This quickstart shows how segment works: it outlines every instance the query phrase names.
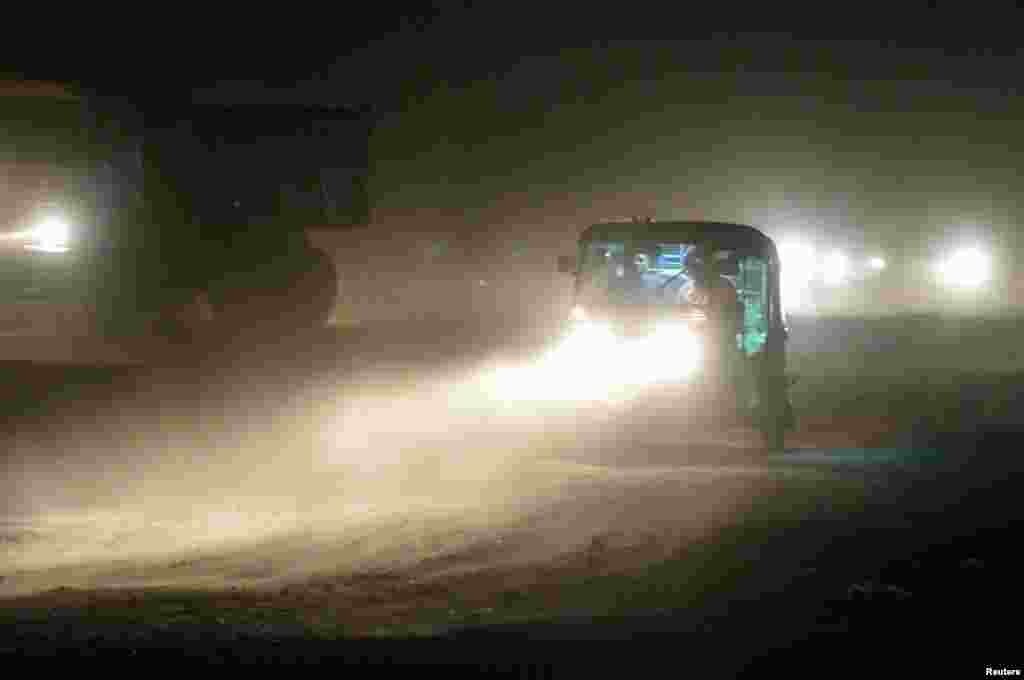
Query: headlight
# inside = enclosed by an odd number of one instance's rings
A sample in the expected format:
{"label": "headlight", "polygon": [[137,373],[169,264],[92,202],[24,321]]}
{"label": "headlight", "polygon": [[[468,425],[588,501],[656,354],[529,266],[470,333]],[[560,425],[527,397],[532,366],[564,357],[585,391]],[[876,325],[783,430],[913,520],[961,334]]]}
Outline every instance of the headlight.
{"label": "headlight", "polygon": [[645,382],[659,382],[663,380],[676,380],[686,378],[697,370],[701,362],[702,352],[699,340],[687,324],[679,322],[663,322],[655,327],[648,343],[639,348],[633,359],[639,363],[647,363],[649,367]]}
{"label": "headlight", "polygon": [[664,344],[681,345],[689,345],[695,342],[695,337],[687,324],[668,321],[656,325],[652,333],[652,340],[658,343]]}
{"label": "headlight", "polygon": [[782,244],[779,249],[779,254],[782,266],[781,275],[781,281],[783,300],[787,308],[794,309],[801,306],[810,284],[817,272],[816,255],[814,247],[810,244],[797,241],[789,241]]}
{"label": "headlight", "polygon": [[822,271],[823,278],[826,284],[834,286],[843,283],[847,278],[849,271],[849,258],[844,254],[838,251],[834,251],[827,256],[824,261]]}
{"label": "headlight", "polygon": [[616,338],[614,332],[609,324],[592,321],[582,321],[577,323],[561,347],[567,352],[580,353],[576,357],[607,350],[616,344]]}
{"label": "headlight", "polygon": [[36,225],[23,234],[28,242],[24,247],[29,250],[56,253],[67,252],[71,237],[71,229],[69,223],[61,217],[53,216],[43,219]]}
{"label": "headlight", "polygon": [[936,266],[937,273],[944,284],[956,288],[977,288],[982,286],[990,280],[992,271],[991,260],[988,254],[978,247],[970,247],[957,250]]}
{"label": "headlight", "polygon": [[491,395],[504,401],[550,401],[605,400],[620,386],[615,372],[622,361],[617,352],[619,345],[610,325],[592,321],[579,321],[563,341],[532,363],[519,367],[500,367],[484,379]]}
{"label": "headlight", "polygon": [[592,321],[579,322],[560,345],[531,365],[518,368],[499,368],[485,378],[492,396],[505,401],[537,400],[542,401],[602,401],[626,398],[636,389],[647,385],[684,380],[690,377],[700,365],[702,353],[699,340],[685,322],[664,322],[653,329],[650,335],[642,339],[625,340],[617,337],[609,324]]}
{"label": "headlight", "polygon": [[809,277],[813,275],[815,267],[815,248],[809,244],[798,241],[789,241],[782,244],[779,249],[779,254],[785,269],[799,277]]}

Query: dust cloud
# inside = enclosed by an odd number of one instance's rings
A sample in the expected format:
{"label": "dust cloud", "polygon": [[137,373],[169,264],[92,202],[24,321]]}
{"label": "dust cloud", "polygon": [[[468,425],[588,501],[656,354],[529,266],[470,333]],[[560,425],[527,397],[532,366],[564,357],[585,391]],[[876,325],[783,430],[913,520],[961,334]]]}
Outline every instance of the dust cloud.
{"label": "dust cloud", "polygon": [[[474,555],[451,569],[549,561],[583,547],[597,535],[616,535],[628,543],[653,532],[705,532],[747,503],[765,475],[757,466],[653,464],[641,468],[606,463],[632,453],[615,420],[625,411],[623,403],[567,404],[542,399],[508,400],[493,391],[496,362],[490,360],[438,368],[374,362],[366,367],[301,373],[279,364],[246,364],[222,375],[148,377],[117,399],[64,417],[63,422],[14,438],[4,464],[9,507],[3,528],[0,592],[11,595],[64,587],[168,586],[214,588],[272,586],[322,575],[433,564],[446,555]],[[503,363],[505,372],[526,366]]]}

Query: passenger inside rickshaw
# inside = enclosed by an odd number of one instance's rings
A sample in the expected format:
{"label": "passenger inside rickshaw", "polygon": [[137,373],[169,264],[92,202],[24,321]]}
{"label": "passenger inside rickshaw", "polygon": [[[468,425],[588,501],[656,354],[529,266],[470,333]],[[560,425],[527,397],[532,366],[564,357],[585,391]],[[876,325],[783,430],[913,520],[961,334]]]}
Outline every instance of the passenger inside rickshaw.
{"label": "passenger inside rickshaw", "polygon": [[585,306],[589,304],[599,306],[642,305],[662,307],[688,307],[703,310],[710,301],[704,289],[715,283],[727,284],[735,293],[738,309],[736,342],[739,349],[749,357],[763,348],[767,335],[768,270],[766,257],[760,253],[710,247],[699,248],[695,243],[650,243],[592,242],[586,248],[581,264],[581,300]]}

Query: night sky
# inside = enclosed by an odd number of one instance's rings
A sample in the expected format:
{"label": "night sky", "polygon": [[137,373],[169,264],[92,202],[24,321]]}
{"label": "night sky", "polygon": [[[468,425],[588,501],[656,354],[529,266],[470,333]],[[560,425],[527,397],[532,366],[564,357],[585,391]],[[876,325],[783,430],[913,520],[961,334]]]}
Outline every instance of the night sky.
{"label": "night sky", "polygon": [[[364,24],[348,23],[309,36],[304,50],[283,48],[303,31],[288,24],[279,43],[260,37],[217,43],[214,38],[186,54],[151,62],[149,90],[191,89],[229,99],[255,98],[270,88],[286,88],[290,100],[373,106],[378,122],[372,143],[374,165],[370,188],[380,228],[453,230],[482,237],[513,233],[563,242],[588,223],[603,217],[648,214],[663,218],[701,218],[752,223],[777,236],[794,231],[813,234],[830,243],[905,253],[927,252],[962,238],[982,238],[1008,251],[1020,245],[1022,138],[1019,125],[1024,109],[1017,91],[1022,61],[1004,32],[961,32],[949,17],[939,33],[913,29],[921,23],[889,27],[890,37],[856,41],[808,40],[783,34],[680,33],[675,41],[593,42],[562,30],[573,20],[524,10],[498,12],[489,8],[423,10],[416,16],[378,16]],[[93,69],[116,80],[121,70]],[[120,78],[138,89],[142,81]]]}
{"label": "night sky", "polygon": [[910,254],[940,249],[957,240],[979,238],[1008,248],[1020,246],[1016,225],[1021,217],[1022,105],[1017,88],[1023,60],[1006,48],[981,49],[947,44],[937,37],[931,47],[879,42],[794,41],[782,35],[729,36],[700,40],[613,42],[573,48],[522,40],[520,31],[496,32],[459,30],[468,22],[442,21],[400,43],[384,41],[337,62],[323,88],[331,93],[338,84],[363,82],[363,74],[377,72],[368,89],[381,105],[382,117],[375,139],[374,195],[381,212],[427,209],[473,225],[502,223],[521,229],[572,230],[600,217],[639,214],[743,221],[779,235],[794,231],[819,233],[825,243]]}

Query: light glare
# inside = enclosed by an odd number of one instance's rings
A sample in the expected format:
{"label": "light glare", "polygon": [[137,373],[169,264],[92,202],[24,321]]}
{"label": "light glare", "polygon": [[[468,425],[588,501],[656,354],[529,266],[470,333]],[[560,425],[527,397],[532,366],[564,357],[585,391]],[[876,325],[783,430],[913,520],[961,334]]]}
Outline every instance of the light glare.
{"label": "light glare", "polygon": [[939,263],[937,269],[940,277],[946,285],[956,288],[979,288],[988,282],[991,276],[991,264],[990,257],[982,249],[975,247],[967,247],[955,251],[945,260]]}
{"label": "light glare", "polygon": [[849,259],[844,253],[837,251],[832,251],[825,259],[823,263],[822,273],[825,283],[832,286],[839,285],[845,281],[849,272]]}
{"label": "light glare", "polygon": [[815,249],[810,244],[795,240],[791,240],[782,244],[779,250],[781,262],[781,285],[784,305],[791,310],[797,308],[803,304],[809,286],[817,271]]}
{"label": "light glare", "polygon": [[26,246],[27,249],[45,252],[61,253],[67,251],[70,238],[70,226],[67,221],[59,217],[52,216],[44,219],[29,231],[28,236],[33,242]]}
{"label": "light glare", "polygon": [[627,341],[619,339],[607,325],[593,322],[579,323],[560,345],[534,363],[519,367],[502,367],[491,374],[489,381],[493,396],[504,401],[573,401],[586,402],[607,401],[628,396],[629,390],[661,382],[686,379],[700,366],[701,350],[699,341],[684,323],[662,323],[643,339]]}

